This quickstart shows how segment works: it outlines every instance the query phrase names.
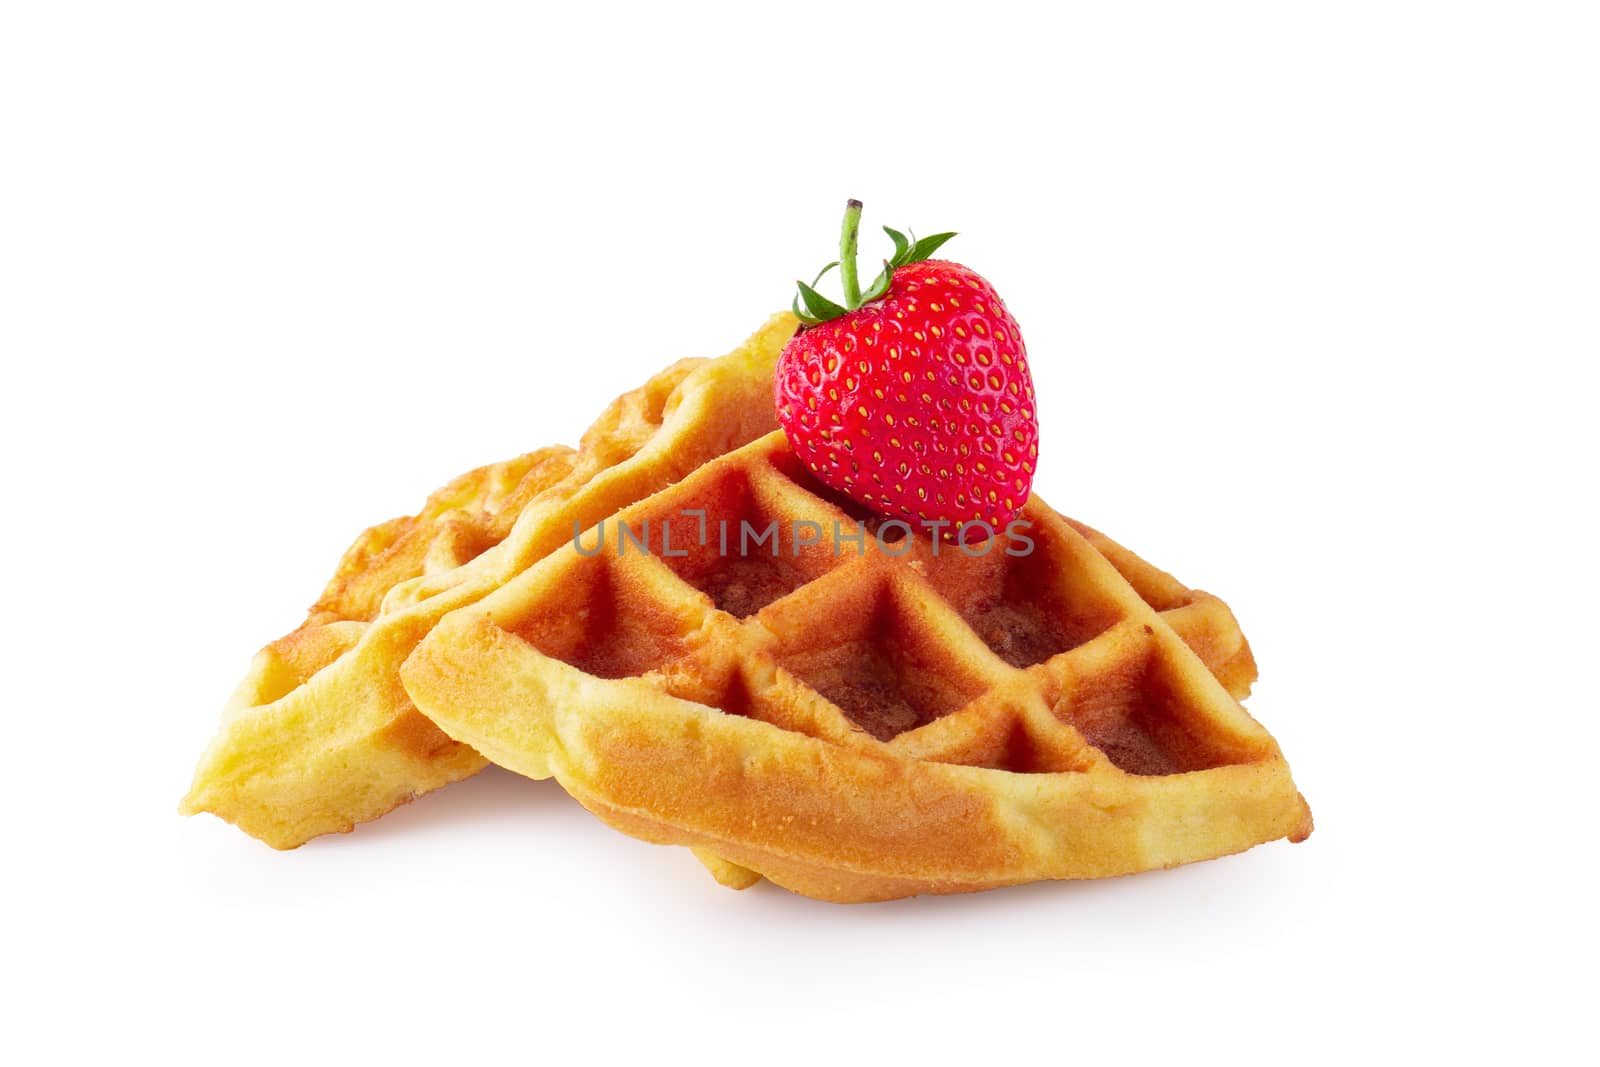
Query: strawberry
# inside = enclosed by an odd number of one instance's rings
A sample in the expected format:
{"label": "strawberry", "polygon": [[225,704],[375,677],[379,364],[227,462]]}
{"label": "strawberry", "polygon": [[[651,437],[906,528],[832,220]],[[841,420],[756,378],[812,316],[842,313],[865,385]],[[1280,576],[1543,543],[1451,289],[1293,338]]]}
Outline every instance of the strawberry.
{"label": "strawberry", "polygon": [[864,294],[856,281],[855,250],[861,203],[852,199],[847,206],[839,261],[824,268],[840,267],[846,303],[837,305],[801,281],[794,311],[804,324],[778,358],[775,389],[778,418],[795,453],[820,481],[885,517],[920,523],[948,538],[962,525],[982,523],[1001,531],[1014,519],[1029,496],[1037,458],[1038,429],[1033,386],[1020,330],[991,284],[968,267],[928,257],[955,234],[945,233],[917,241],[885,226],[896,252]]}

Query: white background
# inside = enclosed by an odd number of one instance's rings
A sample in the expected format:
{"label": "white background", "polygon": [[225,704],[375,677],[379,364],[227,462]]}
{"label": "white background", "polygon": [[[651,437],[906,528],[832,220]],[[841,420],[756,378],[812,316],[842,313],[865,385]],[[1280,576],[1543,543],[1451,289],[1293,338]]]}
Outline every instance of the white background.
{"label": "white background", "polygon": [[[1350,1061],[1408,1053],[1571,1057],[1592,1044],[1595,665],[1595,369],[1600,353],[1600,33],[1586,4],[1423,4],[963,5],[615,5],[319,4],[6,4],[0,17],[0,356],[3,360],[6,774],[5,1042],[32,1061],[147,1050],[155,1062],[540,1059],[855,1059]],[[173,814],[220,706],[257,646],[296,625],[350,538],[466,468],[576,436],[611,397],[677,357],[727,351],[828,259],[845,197],[864,199],[868,224],[962,231],[946,251],[994,281],[1024,329],[1042,402],[1041,495],[1234,605],[1263,667],[1250,707],[1281,741],[1318,821],[1310,842],[1133,879],[847,908],[717,887],[686,852],[646,846],[600,826],[558,789],[493,771],[346,835],[280,855],[215,820]]]}

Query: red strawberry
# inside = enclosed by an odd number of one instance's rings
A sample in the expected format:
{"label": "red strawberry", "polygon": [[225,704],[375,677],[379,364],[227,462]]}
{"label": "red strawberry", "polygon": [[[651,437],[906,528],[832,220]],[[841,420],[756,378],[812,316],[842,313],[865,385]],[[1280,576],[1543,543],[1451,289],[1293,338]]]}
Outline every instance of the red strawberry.
{"label": "red strawberry", "polygon": [[993,287],[967,266],[926,258],[954,234],[940,234],[914,243],[886,226],[897,252],[864,295],[857,284],[854,259],[860,202],[848,202],[839,264],[843,278],[846,305],[836,305],[802,282],[794,309],[805,323],[778,358],[776,380],[777,414],[795,453],[821,481],[884,516],[917,523],[950,522],[949,537],[960,524],[982,522],[1002,531],[1028,499],[1036,464],[1038,431],[1032,382],[1021,332]]}

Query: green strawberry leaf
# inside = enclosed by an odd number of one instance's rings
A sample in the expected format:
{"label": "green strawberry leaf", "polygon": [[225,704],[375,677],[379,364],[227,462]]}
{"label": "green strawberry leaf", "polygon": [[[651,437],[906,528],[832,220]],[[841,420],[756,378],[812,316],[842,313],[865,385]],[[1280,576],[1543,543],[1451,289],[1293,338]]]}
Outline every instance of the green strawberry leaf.
{"label": "green strawberry leaf", "polygon": [[811,316],[806,312],[801,309],[799,302],[799,294],[797,293],[793,300],[791,305],[792,311],[796,318],[808,325],[814,325],[822,321]]}
{"label": "green strawberry leaf", "polygon": [[944,244],[958,234],[954,232],[947,232],[930,236],[916,242],[911,251],[911,255],[908,262],[920,262],[928,259]]}
{"label": "green strawberry leaf", "polygon": [[908,252],[910,245],[905,235],[895,229],[885,226],[884,230],[894,243],[894,254],[889,261],[892,265],[901,265],[904,261],[903,256]]}
{"label": "green strawberry leaf", "polygon": [[804,301],[807,310],[818,322],[843,316],[847,313],[846,309],[830,300],[802,281],[797,281],[801,297]]}
{"label": "green strawberry leaf", "polygon": [[893,269],[889,260],[884,260],[883,269],[862,295],[862,302],[866,303],[880,298],[886,294],[892,281]]}

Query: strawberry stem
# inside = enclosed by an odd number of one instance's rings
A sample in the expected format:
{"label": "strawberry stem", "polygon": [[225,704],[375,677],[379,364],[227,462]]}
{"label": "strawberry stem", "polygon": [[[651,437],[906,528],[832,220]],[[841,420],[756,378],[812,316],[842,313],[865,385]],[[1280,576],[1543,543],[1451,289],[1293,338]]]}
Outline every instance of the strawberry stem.
{"label": "strawberry stem", "polygon": [[863,206],[859,200],[851,199],[847,202],[841,233],[840,246],[840,269],[845,305],[848,310],[856,310],[861,304],[861,290],[858,277],[856,260],[860,218]]}
{"label": "strawberry stem", "polygon": [[[895,268],[926,260],[955,234],[949,231],[918,240],[889,227],[883,227],[895,246],[893,258],[883,261],[883,268],[863,293],[856,263],[862,202],[852,199],[847,202],[840,240],[840,259],[824,267],[810,285],[797,280],[797,292],[791,302],[792,311],[802,324],[802,328],[841,317],[885,296],[889,292]],[[829,269],[840,267],[844,301],[842,307],[816,291],[816,286]]]}

